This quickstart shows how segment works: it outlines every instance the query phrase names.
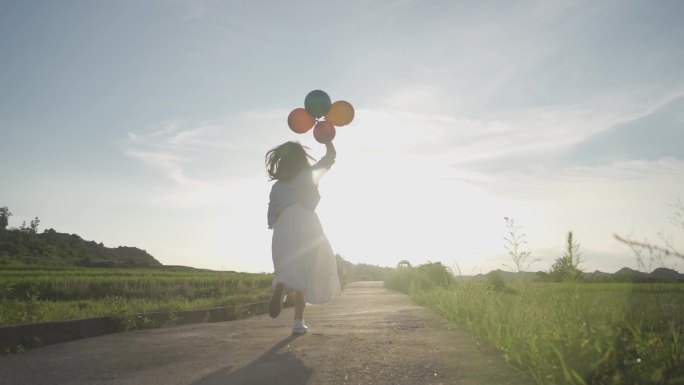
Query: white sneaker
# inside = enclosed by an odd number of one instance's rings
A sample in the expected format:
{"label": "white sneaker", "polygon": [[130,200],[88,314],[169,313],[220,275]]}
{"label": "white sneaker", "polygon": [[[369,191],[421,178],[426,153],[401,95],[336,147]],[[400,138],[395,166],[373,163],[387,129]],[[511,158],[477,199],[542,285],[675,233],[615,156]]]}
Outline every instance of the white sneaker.
{"label": "white sneaker", "polygon": [[299,335],[306,334],[308,330],[308,327],[304,324],[303,320],[294,320],[292,334],[295,335]]}

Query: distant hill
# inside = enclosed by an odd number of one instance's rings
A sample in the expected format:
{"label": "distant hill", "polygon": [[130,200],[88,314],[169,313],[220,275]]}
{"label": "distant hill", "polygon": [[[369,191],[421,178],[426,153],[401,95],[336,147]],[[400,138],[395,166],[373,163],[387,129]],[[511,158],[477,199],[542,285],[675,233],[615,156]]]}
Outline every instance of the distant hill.
{"label": "distant hill", "polygon": [[679,273],[674,270],[666,268],[658,268],[651,272],[650,276],[660,280],[684,281],[684,274]]}
{"label": "distant hill", "polygon": [[466,280],[486,280],[493,276],[499,276],[503,281],[510,282],[516,282],[520,280],[522,275],[522,280],[526,282],[531,281],[539,280],[538,273],[534,272],[524,272],[519,275],[518,273],[498,269],[489,272],[485,274],[479,274],[472,276],[466,276],[460,277]]}
{"label": "distant hill", "polygon": [[[612,274],[596,270],[596,271],[587,273],[587,272],[582,273],[582,280],[586,282],[684,282],[684,275],[672,269],[666,268],[658,268],[649,273],[641,272],[625,267]],[[517,273],[508,271],[499,270],[495,270],[485,274],[480,274],[473,276],[468,276],[460,277],[464,280],[487,280],[496,275],[500,277],[503,281],[510,282],[519,281],[521,276]],[[544,272],[523,272],[522,277],[523,281],[541,281],[548,280],[548,273]]]}
{"label": "distant hill", "polygon": [[76,234],[59,233],[52,229],[47,229],[42,234],[19,229],[0,230],[0,266],[10,264],[18,264],[56,266],[118,267],[155,267],[163,265],[144,250],[133,247],[120,246],[115,248],[109,248],[100,243],[84,240]]}
{"label": "distant hill", "polygon": [[613,274],[596,271],[592,273],[583,273],[583,277],[585,281],[603,282],[607,281],[612,282],[684,282],[684,275],[672,269],[662,267],[656,269],[649,273],[642,272],[626,267],[619,270]]}

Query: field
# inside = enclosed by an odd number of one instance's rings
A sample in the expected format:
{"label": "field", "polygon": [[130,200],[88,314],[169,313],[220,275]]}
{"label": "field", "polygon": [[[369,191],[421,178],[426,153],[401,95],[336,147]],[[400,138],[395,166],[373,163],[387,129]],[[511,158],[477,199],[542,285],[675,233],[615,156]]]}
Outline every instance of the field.
{"label": "field", "polygon": [[[418,303],[427,306],[482,338],[498,349],[508,362],[526,373],[539,384],[684,384],[684,283],[590,283],[574,282],[556,283],[524,282],[458,282],[441,264],[429,264],[415,268],[400,268],[388,273],[386,282],[389,287],[406,292]],[[126,315],[145,312],[187,310],[236,305],[264,301],[270,297],[272,275],[266,274],[156,269],[24,269],[0,269],[0,326],[112,315]]]}
{"label": "field", "polygon": [[124,315],[146,312],[188,310],[237,305],[263,301],[270,297],[272,276],[268,274],[258,274],[204,271],[181,269],[176,270],[162,269],[103,269],[85,268],[43,269],[7,268],[0,271],[0,326],[114,315]]}
{"label": "field", "polygon": [[398,271],[387,282],[389,286],[408,292],[416,302],[431,308],[487,341],[501,352],[509,363],[530,375],[539,384],[684,384],[684,284],[622,284],[610,283],[590,284],[578,282],[554,283],[521,283],[463,282],[449,281],[434,272],[439,270],[433,267],[432,272],[412,273]]}

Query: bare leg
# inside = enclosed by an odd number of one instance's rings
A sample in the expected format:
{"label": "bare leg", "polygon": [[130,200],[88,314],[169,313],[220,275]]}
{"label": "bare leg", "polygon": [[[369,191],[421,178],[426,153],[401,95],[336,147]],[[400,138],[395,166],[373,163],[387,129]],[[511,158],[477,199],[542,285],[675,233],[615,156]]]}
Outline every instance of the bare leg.
{"label": "bare leg", "polygon": [[271,299],[269,302],[269,314],[272,318],[276,318],[280,314],[282,307],[282,301],[283,297],[286,287],[283,283],[277,283],[274,288]]}
{"label": "bare leg", "polygon": [[295,308],[295,312],[294,319],[297,320],[302,320],[305,307],[305,303],[303,293],[300,291],[295,291],[294,296]]}

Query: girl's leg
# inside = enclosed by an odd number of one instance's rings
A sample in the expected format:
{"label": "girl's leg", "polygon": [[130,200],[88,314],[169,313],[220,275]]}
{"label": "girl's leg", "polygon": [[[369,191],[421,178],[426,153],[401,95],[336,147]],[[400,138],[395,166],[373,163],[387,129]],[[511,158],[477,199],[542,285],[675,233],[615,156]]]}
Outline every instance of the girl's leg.
{"label": "girl's leg", "polygon": [[306,334],[308,328],[303,322],[303,314],[305,306],[304,294],[300,291],[295,291],[294,295],[295,307],[295,313],[293,325],[293,335],[299,335]]}
{"label": "girl's leg", "polygon": [[294,296],[295,308],[295,312],[294,319],[297,320],[302,320],[305,307],[304,294],[300,291],[295,291]]}
{"label": "girl's leg", "polygon": [[272,318],[276,318],[280,314],[282,307],[283,298],[286,288],[286,286],[282,283],[277,283],[274,288],[271,299],[269,303],[269,314]]}

